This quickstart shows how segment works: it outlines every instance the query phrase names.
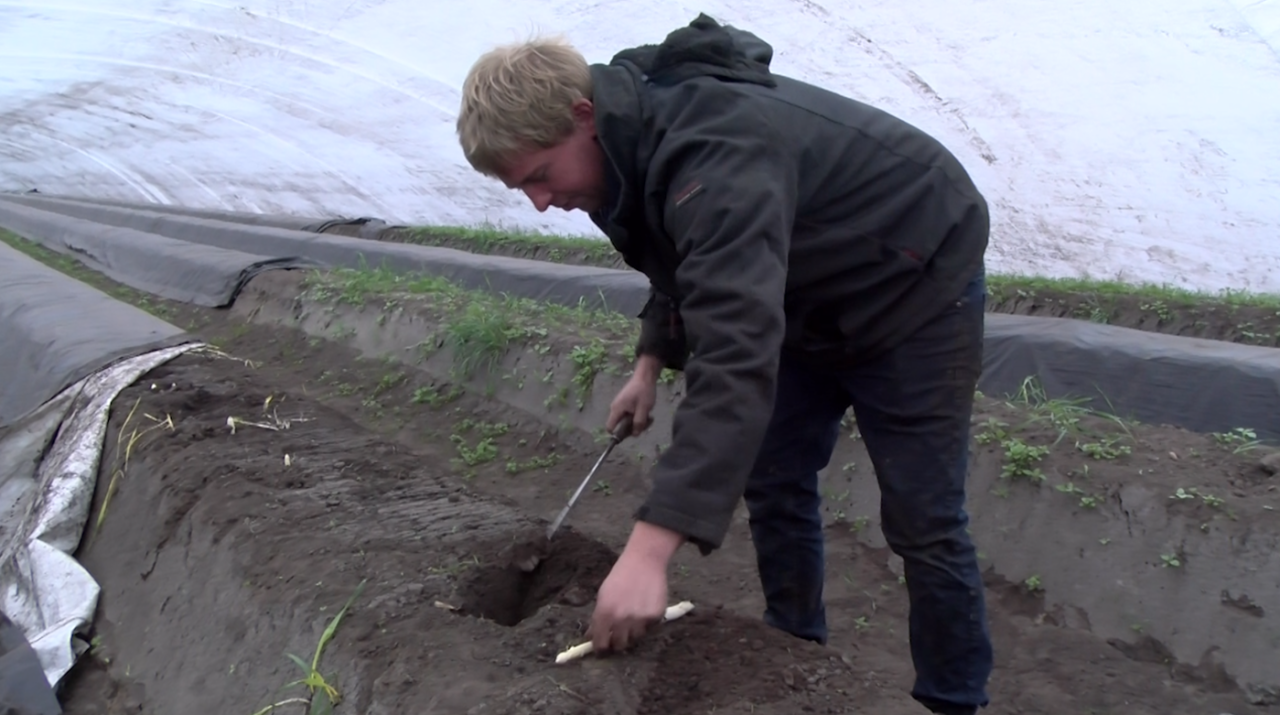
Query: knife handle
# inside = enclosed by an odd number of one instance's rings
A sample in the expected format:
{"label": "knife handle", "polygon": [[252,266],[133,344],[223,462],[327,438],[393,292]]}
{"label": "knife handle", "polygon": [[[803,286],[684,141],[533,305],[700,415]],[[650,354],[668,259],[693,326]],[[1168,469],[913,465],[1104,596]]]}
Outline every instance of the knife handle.
{"label": "knife handle", "polygon": [[615,443],[620,442],[631,436],[634,422],[632,413],[626,413],[621,419],[613,431],[612,435]]}

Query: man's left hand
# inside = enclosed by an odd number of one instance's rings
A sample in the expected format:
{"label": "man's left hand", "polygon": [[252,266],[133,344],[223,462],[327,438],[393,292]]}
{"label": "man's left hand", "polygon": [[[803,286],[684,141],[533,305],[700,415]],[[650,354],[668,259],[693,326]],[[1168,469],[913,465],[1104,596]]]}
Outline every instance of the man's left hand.
{"label": "man's left hand", "polygon": [[629,542],[598,591],[596,604],[588,634],[597,652],[626,649],[640,639],[651,625],[661,621],[667,606],[668,591],[666,570],[671,556],[683,540],[679,534],[638,521]]}

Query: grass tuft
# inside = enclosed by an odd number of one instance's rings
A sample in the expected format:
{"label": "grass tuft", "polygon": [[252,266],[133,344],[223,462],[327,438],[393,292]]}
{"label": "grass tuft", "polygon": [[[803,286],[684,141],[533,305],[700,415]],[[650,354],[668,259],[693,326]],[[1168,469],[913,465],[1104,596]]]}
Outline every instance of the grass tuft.
{"label": "grass tuft", "polygon": [[638,337],[639,325],[633,318],[612,311],[593,309],[581,304],[574,306],[555,305],[528,299],[464,288],[443,278],[411,273],[399,273],[383,267],[311,272],[304,281],[304,289],[318,300],[360,306],[376,301],[383,305],[403,305],[406,299],[414,298],[441,324],[438,347],[447,347],[452,351],[455,371],[462,377],[469,377],[479,372],[494,372],[504,357],[513,349],[527,347],[545,353],[545,342],[552,334],[570,339],[574,336],[590,337],[590,345],[632,345]]}
{"label": "grass tuft", "polygon": [[526,256],[556,262],[564,262],[574,258],[573,262],[610,267],[620,263],[620,257],[610,242],[604,239],[585,236],[565,236],[487,225],[470,227],[456,226],[414,226],[401,233],[405,242],[441,246],[457,245],[478,253]]}
{"label": "grass tuft", "polygon": [[1230,306],[1271,308],[1280,309],[1280,294],[1255,293],[1234,289],[1227,289],[1217,292],[1197,291],[1164,284],[1146,283],[1127,283],[1109,280],[992,274],[987,277],[988,289],[993,301],[1021,293],[1052,292],[1072,293],[1100,298],[1134,298],[1145,299],[1156,313],[1164,313],[1169,307],[1190,307],[1216,303]]}
{"label": "grass tuft", "polygon": [[[474,227],[448,226],[415,226],[406,230],[405,239],[409,242],[427,245],[448,245],[483,254],[523,255],[556,262],[568,262],[614,268],[621,264],[619,255],[610,242],[602,237],[549,235],[537,232],[507,229],[498,226],[482,225]],[[994,274],[988,274],[987,282],[993,301],[1016,295],[1040,292],[1064,292],[1104,299],[1130,297],[1145,299],[1157,314],[1174,307],[1202,306],[1207,303],[1280,309],[1280,294],[1255,293],[1234,289],[1211,292],[1191,290],[1163,284],[1147,283],[1127,283],[1111,280]]]}

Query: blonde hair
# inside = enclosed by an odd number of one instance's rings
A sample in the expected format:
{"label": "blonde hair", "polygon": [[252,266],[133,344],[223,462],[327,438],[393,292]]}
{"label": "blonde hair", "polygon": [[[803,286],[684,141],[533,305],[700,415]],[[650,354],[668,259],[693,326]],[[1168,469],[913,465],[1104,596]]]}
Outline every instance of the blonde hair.
{"label": "blonde hair", "polygon": [[591,77],[586,59],[563,38],[546,37],[498,47],[481,56],[471,68],[463,84],[457,132],[465,156],[474,169],[493,177],[519,152],[551,147],[573,132],[574,123],[571,106],[578,98],[591,98]]}

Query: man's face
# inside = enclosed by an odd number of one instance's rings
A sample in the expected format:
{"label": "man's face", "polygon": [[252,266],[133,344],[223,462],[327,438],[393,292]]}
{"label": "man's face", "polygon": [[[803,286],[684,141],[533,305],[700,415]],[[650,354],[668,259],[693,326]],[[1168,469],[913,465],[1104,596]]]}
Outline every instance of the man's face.
{"label": "man's face", "polygon": [[517,157],[499,177],[509,188],[522,190],[540,213],[552,208],[590,212],[603,206],[606,195],[603,152],[596,140],[593,106],[589,100],[579,99],[573,107],[575,126],[573,132],[565,139],[553,147],[533,150]]}

